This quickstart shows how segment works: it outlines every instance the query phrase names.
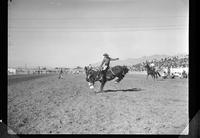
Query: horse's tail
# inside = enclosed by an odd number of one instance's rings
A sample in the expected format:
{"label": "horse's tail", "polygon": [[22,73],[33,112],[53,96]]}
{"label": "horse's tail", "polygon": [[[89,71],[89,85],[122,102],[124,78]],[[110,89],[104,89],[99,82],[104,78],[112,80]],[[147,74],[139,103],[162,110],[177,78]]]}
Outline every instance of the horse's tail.
{"label": "horse's tail", "polygon": [[160,77],[161,76],[159,72],[157,71],[158,76]]}

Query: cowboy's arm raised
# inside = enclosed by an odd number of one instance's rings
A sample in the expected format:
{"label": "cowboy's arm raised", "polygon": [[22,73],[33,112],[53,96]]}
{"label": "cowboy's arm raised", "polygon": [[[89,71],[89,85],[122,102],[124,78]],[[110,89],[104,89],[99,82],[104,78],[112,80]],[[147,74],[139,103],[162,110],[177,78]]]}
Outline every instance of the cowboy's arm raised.
{"label": "cowboy's arm raised", "polygon": [[119,58],[110,58],[111,61],[115,61],[120,59]]}

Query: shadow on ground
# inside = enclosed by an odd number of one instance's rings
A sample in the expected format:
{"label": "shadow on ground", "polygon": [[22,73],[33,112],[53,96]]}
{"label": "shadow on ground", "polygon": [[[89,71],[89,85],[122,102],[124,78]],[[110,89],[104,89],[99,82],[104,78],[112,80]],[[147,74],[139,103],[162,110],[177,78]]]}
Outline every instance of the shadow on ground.
{"label": "shadow on ground", "polygon": [[116,92],[121,91],[125,92],[138,91],[142,91],[144,89],[138,88],[131,88],[129,89],[123,89],[111,90],[113,89],[104,90],[104,92]]}

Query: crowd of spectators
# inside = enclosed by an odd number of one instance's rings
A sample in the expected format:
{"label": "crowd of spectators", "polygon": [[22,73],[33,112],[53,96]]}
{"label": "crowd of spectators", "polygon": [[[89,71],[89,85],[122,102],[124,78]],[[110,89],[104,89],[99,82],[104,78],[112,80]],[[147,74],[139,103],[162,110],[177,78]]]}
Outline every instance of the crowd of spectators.
{"label": "crowd of spectators", "polygon": [[[153,60],[147,61],[150,65],[152,62],[155,66],[156,67],[161,69],[162,68],[184,68],[189,66],[189,62],[188,55],[186,55],[182,57],[174,56],[160,59],[160,60],[155,59]],[[144,64],[147,64],[144,62],[142,63],[140,63],[130,66],[130,70],[133,71],[145,71],[146,69],[144,68]]]}

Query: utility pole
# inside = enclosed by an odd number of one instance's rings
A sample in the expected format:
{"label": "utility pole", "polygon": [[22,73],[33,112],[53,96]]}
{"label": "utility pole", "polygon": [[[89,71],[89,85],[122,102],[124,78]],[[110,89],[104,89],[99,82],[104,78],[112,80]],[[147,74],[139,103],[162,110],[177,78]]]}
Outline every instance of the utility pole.
{"label": "utility pole", "polygon": [[10,6],[10,5],[12,1],[13,0],[9,0],[8,2],[8,6]]}

